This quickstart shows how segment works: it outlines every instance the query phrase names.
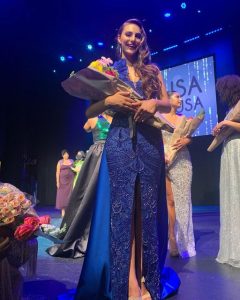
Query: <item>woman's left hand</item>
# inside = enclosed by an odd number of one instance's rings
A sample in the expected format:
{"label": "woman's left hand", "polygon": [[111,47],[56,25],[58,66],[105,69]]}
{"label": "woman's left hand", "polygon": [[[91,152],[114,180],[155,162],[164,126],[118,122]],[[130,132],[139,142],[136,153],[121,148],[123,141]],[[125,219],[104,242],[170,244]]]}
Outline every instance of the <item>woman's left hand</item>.
{"label": "woman's left hand", "polygon": [[144,100],[140,102],[138,102],[132,103],[132,106],[137,108],[137,110],[134,116],[134,120],[137,122],[143,122],[156,113],[157,109],[157,105],[158,103],[156,99],[150,99],[148,100]]}
{"label": "woman's left hand", "polygon": [[187,137],[182,137],[180,138],[176,141],[172,147],[173,149],[178,151],[189,144],[191,141],[191,139]]}
{"label": "woman's left hand", "polygon": [[227,126],[229,126],[229,122],[228,120],[224,120],[222,121],[216,125],[213,129],[213,135],[216,136],[220,133],[221,129]]}

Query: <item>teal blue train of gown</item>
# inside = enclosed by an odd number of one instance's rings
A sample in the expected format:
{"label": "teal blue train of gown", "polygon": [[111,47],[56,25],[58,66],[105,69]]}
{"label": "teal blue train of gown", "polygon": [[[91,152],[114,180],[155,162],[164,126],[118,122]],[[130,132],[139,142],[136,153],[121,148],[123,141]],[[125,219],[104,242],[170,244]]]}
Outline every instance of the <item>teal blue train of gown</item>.
{"label": "teal blue train of gown", "polygon": [[103,151],[102,159],[100,168],[96,198],[95,210],[93,216],[87,249],[87,251],[84,262],[79,282],[75,299],[88,300],[112,300],[110,278],[110,187],[106,157],[105,151]]}

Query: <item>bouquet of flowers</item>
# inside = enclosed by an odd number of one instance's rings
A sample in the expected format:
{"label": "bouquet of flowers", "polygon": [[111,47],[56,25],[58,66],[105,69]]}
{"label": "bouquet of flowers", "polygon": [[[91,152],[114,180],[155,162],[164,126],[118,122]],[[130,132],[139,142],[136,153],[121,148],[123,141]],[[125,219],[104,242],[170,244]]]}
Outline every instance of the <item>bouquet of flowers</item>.
{"label": "bouquet of flowers", "polygon": [[177,141],[179,139],[183,137],[191,137],[192,135],[200,125],[204,119],[205,113],[202,109],[197,116],[193,118],[187,118],[186,116],[182,116],[180,121],[176,128],[175,128],[170,141],[170,146],[167,153],[166,152],[166,156],[168,160],[168,165],[172,164],[177,154],[178,150],[173,147],[173,146]]}
{"label": "bouquet of flowers", "polygon": [[[136,101],[141,101],[142,97],[134,90],[128,85],[119,78],[119,74],[114,68],[110,66],[113,63],[111,59],[103,57],[102,58],[92,62],[88,67],[77,72],[76,73],[72,72],[69,78],[62,82],[62,86],[66,92],[73,96],[83,99],[87,99],[93,101],[99,101],[105,99],[105,98],[114,94],[119,91],[130,92],[130,97]],[[145,121],[150,125],[160,129],[164,128],[164,129],[172,132],[173,129],[166,119],[165,120],[161,114],[157,115]]]}
{"label": "bouquet of flowers", "polygon": [[[226,127],[222,128],[219,134],[215,137],[210,145],[207,150],[209,152],[211,152],[217,147],[229,136],[234,132],[234,129],[233,129],[229,127]],[[236,122],[240,122],[240,99],[237,104],[231,109],[225,118],[225,120],[233,121]]]}
{"label": "bouquet of flowers", "polygon": [[[50,224],[50,216],[38,216],[32,207],[31,201],[26,198],[25,194],[16,188],[8,184],[2,184],[0,187],[0,237],[8,238],[8,240],[15,239],[19,241],[24,241],[29,239],[35,236],[42,236],[51,240],[58,243],[59,241],[55,236],[51,236],[49,233],[45,233],[44,231],[46,224]],[[4,247],[6,246],[3,240],[2,242]]]}

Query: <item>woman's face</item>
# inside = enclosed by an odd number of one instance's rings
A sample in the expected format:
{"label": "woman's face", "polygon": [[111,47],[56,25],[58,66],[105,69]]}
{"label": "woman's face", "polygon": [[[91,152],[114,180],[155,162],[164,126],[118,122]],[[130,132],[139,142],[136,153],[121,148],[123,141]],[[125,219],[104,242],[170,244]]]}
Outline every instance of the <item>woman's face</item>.
{"label": "woman's face", "polygon": [[138,51],[141,45],[143,38],[141,31],[141,29],[135,24],[126,24],[123,29],[122,33],[118,36],[118,42],[121,46],[122,50],[122,55],[125,57],[131,57],[135,55]]}
{"label": "woman's face", "polygon": [[69,155],[66,151],[62,156],[64,160],[65,158],[65,160],[69,159]]}
{"label": "woman's face", "polygon": [[170,98],[170,102],[171,106],[177,108],[181,107],[182,101],[181,97],[179,93],[173,93]]}

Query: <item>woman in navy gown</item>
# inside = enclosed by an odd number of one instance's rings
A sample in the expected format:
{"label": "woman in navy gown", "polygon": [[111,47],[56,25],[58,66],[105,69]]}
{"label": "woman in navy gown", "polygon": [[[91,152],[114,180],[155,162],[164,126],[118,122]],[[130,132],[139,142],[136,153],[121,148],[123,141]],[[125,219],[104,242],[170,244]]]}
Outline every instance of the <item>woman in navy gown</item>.
{"label": "woman in navy gown", "polygon": [[[113,66],[119,72],[119,77],[141,95],[144,100],[139,103],[134,102],[128,93],[119,92],[91,106],[87,112],[87,117],[92,117],[109,108],[116,112],[113,119],[105,146],[101,164],[98,186],[98,191],[87,251],[76,294],[75,299],[101,300],[106,299],[120,300],[135,299],[157,300],[165,298],[179,287],[179,280],[173,271],[165,271],[165,277],[163,271],[167,250],[168,228],[165,182],[165,166],[163,145],[161,131],[144,123],[146,119],[153,115],[157,110],[161,112],[168,112],[170,107],[167,95],[159,69],[154,65],[150,64],[150,54],[146,40],[146,34],[139,20],[133,19],[125,22],[119,30],[117,38],[120,58]],[[171,283],[166,284],[166,276],[171,278]]]}

